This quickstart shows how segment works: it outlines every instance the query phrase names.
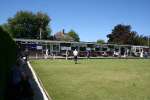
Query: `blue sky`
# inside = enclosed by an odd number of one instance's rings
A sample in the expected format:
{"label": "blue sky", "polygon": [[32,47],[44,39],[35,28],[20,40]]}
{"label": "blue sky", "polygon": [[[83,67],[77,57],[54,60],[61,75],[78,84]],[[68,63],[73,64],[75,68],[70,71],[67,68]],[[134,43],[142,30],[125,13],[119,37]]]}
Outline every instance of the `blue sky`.
{"label": "blue sky", "polygon": [[150,0],[0,0],[0,24],[6,23],[9,17],[13,17],[16,13],[17,11],[24,10],[35,12],[41,11],[42,12],[46,13],[50,16],[52,20],[50,24],[51,29],[52,27],[53,34],[63,29],[67,32],[72,29],[76,31],[79,35],[81,39],[81,41],[95,41],[98,39],[102,39],[107,40],[107,39],[106,35],[110,33],[114,26],[118,24],[129,24],[132,26],[132,30],[136,31],[140,34],[145,35],[150,35]]}

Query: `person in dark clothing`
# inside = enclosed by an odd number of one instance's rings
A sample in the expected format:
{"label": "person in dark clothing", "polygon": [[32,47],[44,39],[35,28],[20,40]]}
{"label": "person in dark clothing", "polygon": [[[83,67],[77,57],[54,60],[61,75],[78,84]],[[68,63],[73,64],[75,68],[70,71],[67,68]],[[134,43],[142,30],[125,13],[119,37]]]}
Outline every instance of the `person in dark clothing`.
{"label": "person in dark clothing", "polygon": [[13,99],[14,100],[33,100],[33,89],[32,89],[30,84],[29,82],[29,78],[28,74],[26,70],[26,61],[22,58],[20,56],[20,59],[19,57],[15,66],[13,66],[12,70],[11,74],[12,73],[11,77],[12,81],[11,80],[12,86],[11,86],[12,88],[12,92],[11,96]]}
{"label": "person in dark clothing", "polygon": [[28,77],[24,76],[23,76],[20,82],[20,90],[21,88],[20,93],[21,95],[24,99],[33,100],[33,94],[34,96],[33,91],[29,82],[29,81]]}
{"label": "person in dark clothing", "polygon": [[27,48],[26,48],[24,52],[24,57],[27,62],[28,60],[28,56],[29,52]]}
{"label": "person in dark clothing", "polygon": [[87,57],[89,60],[90,56],[90,51],[87,51]]}
{"label": "person in dark clothing", "polygon": [[19,100],[20,98],[20,85],[22,73],[22,70],[20,66],[22,65],[20,65],[20,61],[19,58],[16,62],[16,64],[12,67],[11,74],[11,78],[12,90],[12,94],[11,95],[14,100]]}

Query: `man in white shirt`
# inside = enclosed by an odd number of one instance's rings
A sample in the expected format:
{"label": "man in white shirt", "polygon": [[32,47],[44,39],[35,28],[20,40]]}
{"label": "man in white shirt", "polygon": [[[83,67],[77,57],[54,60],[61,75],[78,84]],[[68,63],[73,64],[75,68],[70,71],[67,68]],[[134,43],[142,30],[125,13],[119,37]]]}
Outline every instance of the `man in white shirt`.
{"label": "man in white shirt", "polygon": [[47,59],[49,54],[49,52],[47,48],[45,54],[45,59]]}
{"label": "man in white shirt", "polygon": [[78,51],[75,49],[73,52],[75,64],[77,64],[77,61]]}

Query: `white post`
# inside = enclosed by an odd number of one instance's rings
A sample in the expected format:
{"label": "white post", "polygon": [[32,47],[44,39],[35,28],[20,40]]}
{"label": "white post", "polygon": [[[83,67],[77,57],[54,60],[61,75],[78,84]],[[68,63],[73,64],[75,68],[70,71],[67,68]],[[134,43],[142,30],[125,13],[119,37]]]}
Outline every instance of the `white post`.
{"label": "white post", "polygon": [[45,56],[46,60],[48,57],[48,53],[47,42],[46,45]]}
{"label": "white post", "polygon": [[143,49],[141,49],[140,56],[142,59],[143,57]]}
{"label": "white post", "polygon": [[40,39],[41,41],[42,30],[40,27]]}
{"label": "white post", "polygon": [[53,56],[53,59],[55,59],[55,53]]}
{"label": "white post", "polygon": [[68,60],[68,50],[66,50],[66,60]]}
{"label": "white post", "polygon": [[121,57],[121,47],[119,45],[119,57]]}

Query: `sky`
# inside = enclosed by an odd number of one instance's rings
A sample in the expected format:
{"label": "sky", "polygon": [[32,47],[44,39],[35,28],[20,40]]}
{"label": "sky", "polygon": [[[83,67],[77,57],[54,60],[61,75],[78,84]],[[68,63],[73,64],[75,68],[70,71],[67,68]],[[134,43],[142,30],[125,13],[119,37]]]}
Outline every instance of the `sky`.
{"label": "sky", "polygon": [[35,13],[40,11],[44,13],[47,13],[50,18],[52,19],[50,23],[50,26],[52,30],[52,34],[53,34],[64,29],[66,33],[72,29],[77,32],[80,37],[81,41],[91,41],[93,42],[99,40],[97,39],[102,39],[106,41],[107,41],[107,34],[111,33],[112,29],[118,24],[132,25],[131,26],[133,31],[135,31],[142,35],[146,36],[150,35],[150,0],[0,0],[0,24],[8,23],[7,22],[7,21],[9,17],[13,17],[16,13],[18,11],[22,10],[27,11],[31,11]]}

